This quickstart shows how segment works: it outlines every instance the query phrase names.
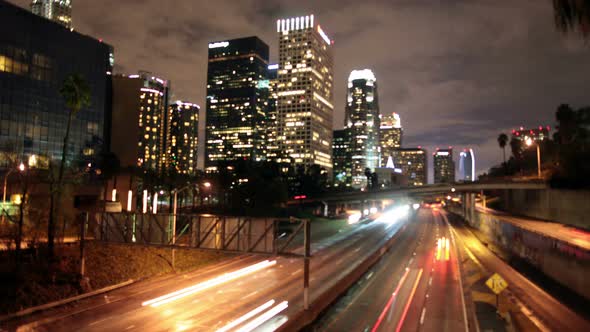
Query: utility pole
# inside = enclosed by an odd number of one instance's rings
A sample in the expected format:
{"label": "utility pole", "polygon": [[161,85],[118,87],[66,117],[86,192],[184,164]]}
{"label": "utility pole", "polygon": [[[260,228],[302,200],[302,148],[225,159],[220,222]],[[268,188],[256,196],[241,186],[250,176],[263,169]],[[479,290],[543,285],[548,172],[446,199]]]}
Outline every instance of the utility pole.
{"label": "utility pole", "polygon": [[304,295],[304,310],[309,310],[309,286],[310,252],[310,224],[309,219],[303,219],[304,225]]}
{"label": "utility pole", "polygon": [[175,271],[175,254],[176,234],[177,213],[177,202],[178,190],[174,190],[173,208],[173,212],[172,233],[172,266]]}

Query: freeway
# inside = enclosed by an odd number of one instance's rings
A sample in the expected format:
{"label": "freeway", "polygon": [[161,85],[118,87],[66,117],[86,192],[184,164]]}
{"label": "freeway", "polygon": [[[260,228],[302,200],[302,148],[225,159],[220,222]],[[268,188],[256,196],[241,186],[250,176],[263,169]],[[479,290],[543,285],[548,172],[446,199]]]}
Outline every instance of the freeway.
{"label": "freeway", "polygon": [[421,209],[414,220],[400,236],[387,254],[337,303],[314,325],[313,330],[325,331],[466,331],[468,326],[467,315],[461,288],[459,267],[455,249],[450,234],[450,230],[438,212],[428,209]]}
{"label": "freeway", "polygon": [[[167,331],[171,330],[212,331],[249,331],[262,326],[271,330],[277,328],[287,320],[302,311],[302,284],[303,264],[300,258],[246,255],[194,272],[181,275],[167,276],[135,284],[106,294],[81,301],[72,306],[63,307],[32,315],[22,319],[0,323],[0,330],[17,331]],[[337,281],[345,276],[365,257],[378,250],[407,224],[407,218],[390,217],[377,222],[357,225],[345,233],[340,233],[315,245],[311,262],[310,297],[313,302]]]}
{"label": "freeway", "polygon": [[461,222],[456,218],[448,217],[446,212],[442,210],[441,215],[451,223],[453,233],[456,237],[459,248],[477,264],[489,274],[498,273],[506,280],[509,286],[507,290],[521,309],[537,327],[541,331],[590,331],[590,323],[575,313],[510,266],[493,253],[490,249],[480,242],[474,234]]}

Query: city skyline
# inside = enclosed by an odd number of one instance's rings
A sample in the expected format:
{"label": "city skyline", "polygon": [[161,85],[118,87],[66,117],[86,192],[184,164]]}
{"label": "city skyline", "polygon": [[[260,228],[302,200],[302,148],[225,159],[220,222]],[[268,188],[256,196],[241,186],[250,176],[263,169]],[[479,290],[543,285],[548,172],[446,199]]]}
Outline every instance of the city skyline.
{"label": "city skyline", "polygon": [[[254,35],[269,43],[272,63],[276,63],[278,46],[274,36],[276,18],[313,13],[323,22],[335,43],[334,129],[340,128],[344,114],[346,76],[354,67],[372,67],[380,80],[382,112],[396,112],[404,118],[404,146],[421,145],[432,151],[437,146],[473,147],[478,155],[477,174],[501,162],[501,152],[494,139],[498,131],[508,132],[515,126],[533,127],[538,123],[554,124],[553,112],[560,103],[566,102],[576,106],[587,104],[589,98],[582,87],[589,85],[587,58],[590,52],[580,41],[564,37],[554,30],[552,4],[548,2],[487,6],[480,2],[455,4],[451,9],[437,10],[438,6],[434,1],[417,4],[375,2],[358,11],[352,3],[323,2],[319,4],[305,2],[296,4],[280,1],[252,6],[223,1],[212,4],[180,1],[170,8],[117,2],[119,10],[112,12],[103,4],[79,1],[74,3],[74,19],[76,31],[103,39],[114,46],[116,51],[116,72],[129,74],[145,68],[174,82],[173,99],[191,100],[201,105],[205,104],[206,51],[208,42]],[[199,14],[192,7],[232,18],[220,20],[209,14],[196,24],[194,18]],[[420,26],[421,19],[429,19],[434,28],[426,30]],[[31,1],[11,0],[27,10]],[[128,29],[139,22],[147,22],[145,29]],[[204,149],[200,146],[198,163],[202,166]],[[149,36],[154,41],[148,45],[143,42]],[[483,32],[495,30],[492,38]],[[555,70],[561,73],[556,79],[551,73]],[[187,39],[191,41],[189,49],[185,49]],[[537,69],[552,67],[552,72]],[[453,29],[454,21],[462,30]],[[554,90],[553,94],[543,94],[547,90]],[[205,134],[202,125],[199,134]]]}

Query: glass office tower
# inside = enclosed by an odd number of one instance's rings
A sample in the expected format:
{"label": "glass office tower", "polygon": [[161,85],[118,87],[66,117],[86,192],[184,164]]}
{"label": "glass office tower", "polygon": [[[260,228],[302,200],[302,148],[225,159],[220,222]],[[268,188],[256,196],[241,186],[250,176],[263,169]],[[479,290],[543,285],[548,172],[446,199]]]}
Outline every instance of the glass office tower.
{"label": "glass office tower", "polygon": [[208,75],[207,80],[205,163],[206,172],[216,172],[220,163],[226,164],[238,160],[265,160],[264,142],[267,129],[265,123],[269,93],[268,68],[269,50],[268,45],[257,37],[249,37],[209,43]]}

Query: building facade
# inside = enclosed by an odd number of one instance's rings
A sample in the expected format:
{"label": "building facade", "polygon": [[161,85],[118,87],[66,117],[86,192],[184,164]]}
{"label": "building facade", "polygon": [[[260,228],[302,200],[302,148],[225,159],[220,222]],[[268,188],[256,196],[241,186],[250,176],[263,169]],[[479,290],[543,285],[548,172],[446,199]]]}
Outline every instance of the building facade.
{"label": "building facade", "polygon": [[71,14],[72,10],[72,5],[70,0],[33,0],[31,4],[31,10],[35,15],[41,16],[58,23],[68,28],[72,28],[72,18]]}
{"label": "building facade", "polygon": [[352,185],[356,188],[361,188],[366,187],[367,183],[365,172],[367,168],[373,173],[379,165],[379,138],[380,118],[377,86],[377,82],[374,73],[368,69],[362,70],[353,70],[350,74],[348,79],[347,100],[345,112],[345,126],[350,131],[351,139],[350,143],[352,166]]}
{"label": "building facade", "polygon": [[154,76],[148,72],[142,72],[138,74],[126,76],[118,75],[113,77],[113,106],[111,143],[113,152],[119,157],[122,167],[132,167],[136,166],[146,170],[161,171],[166,167],[166,155],[165,151],[166,138],[169,88],[170,83],[166,80]]}
{"label": "building facade", "polygon": [[277,102],[278,64],[272,64],[268,66],[267,80],[268,78],[268,100],[266,103],[266,108],[265,125],[266,129],[265,134],[265,144],[263,144],[266,150],[265,153],[266,159],[270,161],[283,162],[283,156],[279,149],[279,143],[277,139],[278,134],[277,129],[278,125]]}
{"label": "building facade", "polygon": [[473,149],[464,149],[460,154],[460,160],[459,171],[461,178],[461,180],[467,182],[471,182],[475,181],[475,158],[474,154]]}
{"label": "building facade", "polygon": [[109,149],[104,137],[109,128],[105,124],[106,119],[111,112],[110,95],[110,74],[112,70],[112,47],[90,37],[65,29],[60,25],[33,14],[28,11],[0,0],[0,30],[6,33],[0,33],[0,147],[11,146],[23,160],[33,155],[57,159],[61,158],[68,113],[64,100],[59,91],[65,79],[72,74],[79,74],[88,84],[91,92],[90,105],[79,112],[73,120],[71,128],[68,155],[68,160],[72,161],[80,158],[91,159],[101,151]]}
{"label": "building facade", "polygon": [[332,152],[334,165],[333,166],[334,187],[340,188],[345,187],[350,187],[352,184],[352,164],[351,141],[351,131],[347,128],[333,131],[333,147]]}
{"label": "building facade", "polygon": [[332,153],[333,115],[334,111],[333,100],[333,67],[332,42],[321,27],[314,19],[313,15],[294,18],[282,19],[277,20],[277,28],[279,43],[279,62],[277,91],[278,135],[279,149],[286,155],[292,158],[296,165],[302,165],[308,168],[313,165],[317,165],[331,173],[332,169]]}
{"label": "building facade", "polygon": [[261,160],[265,159],[264,143],[267,129],[265,123],[268,101],[269,87],[268,72],[269,46],[257,37],[249,37],[209,43],[207,87],[206,116],[205,169],[209,172],[217,172],[219,163],[230,163],[237,160]]}
{"label": "building facade", "polygon": [[169,171],[179,173],[177,174],[195,175],[197,170],[198,140],[198,119],[200,107],[196,104],[188,102],[177,101],[169,105],[167,119],[166,148],[166,158],[167,162],[166,167]]}
{"label": "building facade", "polygon": [[433,155],[434,179],[434,184],[445,183],[451,183],[455,182],[455,165],[453,159],[453,148],[447,149],[438,149]]}
{"label": "building facade", "polygon": [[385,115],[381,116],[379,135],[380,157],[381,167],[385,167],[389,159],[394,156],[395,150],[401,147],[403,130],[401,124],[401,120],[399,114],[393,113],[390,115]]}
{"label": "building facade", "polygon": [[394,153],[393,159],[395,166],[394,168],[399,168],[402,170],[402,174],[407,177],[407,184],[410,186],[421,186],[427,184],[427,154],[425,149],[419,148],[400,148],[395,150]]}

